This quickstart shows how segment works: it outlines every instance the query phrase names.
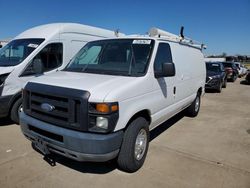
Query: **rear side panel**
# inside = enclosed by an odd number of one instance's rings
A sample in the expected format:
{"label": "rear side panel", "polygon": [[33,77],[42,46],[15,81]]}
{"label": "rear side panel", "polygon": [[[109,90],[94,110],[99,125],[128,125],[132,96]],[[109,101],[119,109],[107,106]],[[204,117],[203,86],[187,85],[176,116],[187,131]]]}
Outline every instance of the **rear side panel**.
{"label": "rear side panel", "polygon": [[176,86],[176,93],[175,100],[177,103],[183,101],[186,99],[189,100],[184,103],[189,102],[189,103],[193,101],[199,88],[205,89],[204,88],[205,84],[206,72],[205,66],[204,57],[201,51],[198,49],[184,45],[176,43],[170,43],[172,52],[173,60],[175,64],[176,68],[176,78],[175,82]]}

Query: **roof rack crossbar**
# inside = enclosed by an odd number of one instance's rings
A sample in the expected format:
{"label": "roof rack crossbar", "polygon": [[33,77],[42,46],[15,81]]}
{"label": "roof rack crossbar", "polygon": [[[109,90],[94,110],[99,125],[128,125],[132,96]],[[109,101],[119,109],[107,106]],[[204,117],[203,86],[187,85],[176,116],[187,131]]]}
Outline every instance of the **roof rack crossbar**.
{"label": "roof rack crossbar", "polygon": [[184,37],[183,30],[184,32],[184,28],[182,25],[180,32],[180,36],[176,35],[166,31],[154,27],[150,29],[149,34],[150,37],[156,37],[164,39],[171,41],[180,43],[197,48],[201,49],[206,49],[206,48],[205,44],[198,42],[186,37]]}

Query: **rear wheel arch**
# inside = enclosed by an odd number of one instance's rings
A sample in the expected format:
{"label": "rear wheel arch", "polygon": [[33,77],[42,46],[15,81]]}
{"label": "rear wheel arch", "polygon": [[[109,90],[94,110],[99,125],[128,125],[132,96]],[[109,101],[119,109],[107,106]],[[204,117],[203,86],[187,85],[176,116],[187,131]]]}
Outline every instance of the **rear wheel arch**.
{"label": "rear wheel arch", "polygon": [[186,115],[190,117],[196,117],[198,114],[200,109],[201,97],[202,91],[202,87],[198,89],[196,96],[194,100],[188,108],[186,108]]}
{"label": "rear wheel arch", "polygon": [[200,87],[197,92],[197,94],[201,95],[203,90],[203,89],[204,88]]}

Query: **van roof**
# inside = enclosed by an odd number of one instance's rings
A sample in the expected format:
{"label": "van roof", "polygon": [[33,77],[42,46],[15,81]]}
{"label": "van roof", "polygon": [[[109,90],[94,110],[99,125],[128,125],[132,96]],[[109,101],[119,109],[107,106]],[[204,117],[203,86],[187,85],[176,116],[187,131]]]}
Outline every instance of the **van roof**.
{"label": "van roof", "polygon": [[28,38],[43,38],[47,39],[55,36],[64,33],[79,33],[94,36],[111,37],[115,37],[115,32],[108,30],[95,27],[76,23],[50,23],[52,24],[47,24],[34,27],[25,31],[18,35],[15,39]]}
{"label": "van roof", "polygon": [[202,49],[206,49],[206,48],[205,44],[199,42],[189,38],[185,37],[183,33],[184,27],[181,28],[181,30],[180,35],[176,35],[158,28],[153,27],[153,28],[150,29],[147,35],[127,35],[126,38],[143,39],[151,39],[161,41],[165,41],[177,43],[194,48],[198,49],[202,51]]}
{"label": "van roof", "polygon": [[154,37],[156,36],[142,35],[127,35],[125,36],[115,37],[104,39],[97,39],[97,41],[102,40],[111,40],[115,39],[114,40],[124,39],[141,40],[147,40],[164,41],[170,43],[177,43],[183,45],[181,46],[185,46],[200,50],[202,50],[203,47],[201,45],[191,44],[183,42],[179,42],[164,38]]}

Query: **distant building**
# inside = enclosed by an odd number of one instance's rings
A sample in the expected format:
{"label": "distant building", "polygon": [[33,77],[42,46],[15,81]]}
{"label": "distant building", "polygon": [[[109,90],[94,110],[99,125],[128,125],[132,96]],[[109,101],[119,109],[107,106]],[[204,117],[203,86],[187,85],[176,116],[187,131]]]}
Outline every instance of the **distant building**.
{"label": "distant building", "polygon": [[232,56],[226,55],[209,55],[211,56],[207,56],[205,59],[205,61],[211,61],[213,62],[218,61],[225,62],[223,61],[232,62],[250,62],[250,56],[244,55],[236,55]]}
{"label": "distant building", "polygon": [[206,57],[205,60],[205,62],[225,62],[226,60],[226,58],[224,57]]}
{"label": "distant building", "polygon": [[246,62],[250,62],[250,56],[247,56],[246,58]]}
{"label": "distant building", "polygon": [[236,55],[234,56],[227,56],[226,59],[227,61],[240,62],[249,62],[250,60],[249,56],[250,58],[250,56],[242,55]]}

